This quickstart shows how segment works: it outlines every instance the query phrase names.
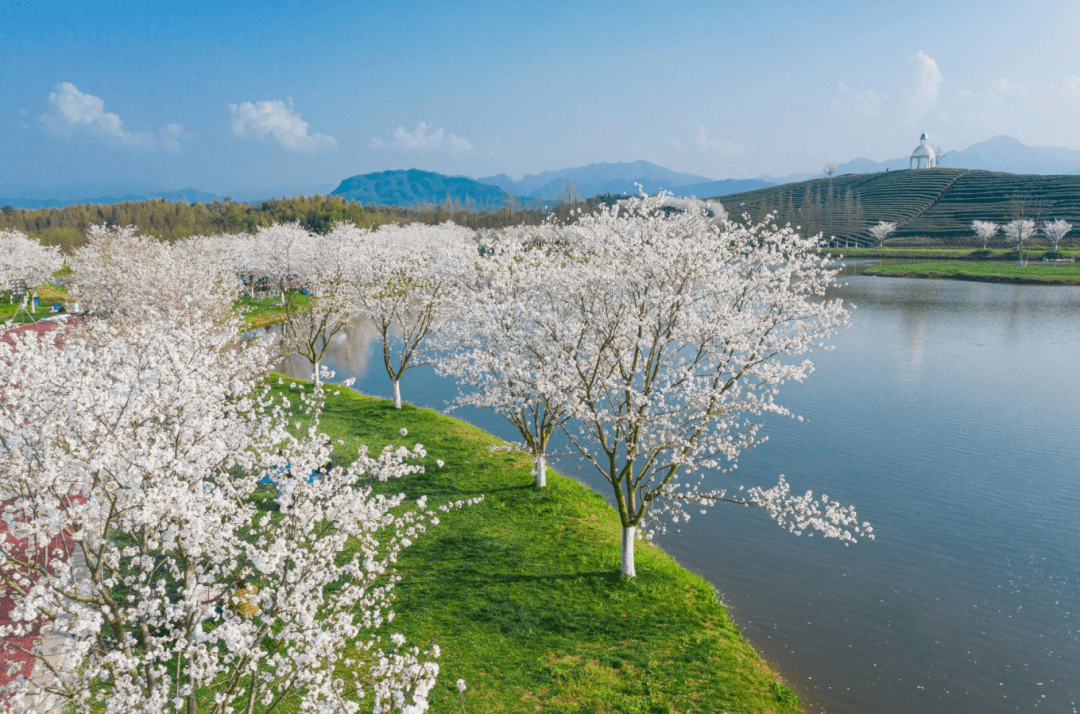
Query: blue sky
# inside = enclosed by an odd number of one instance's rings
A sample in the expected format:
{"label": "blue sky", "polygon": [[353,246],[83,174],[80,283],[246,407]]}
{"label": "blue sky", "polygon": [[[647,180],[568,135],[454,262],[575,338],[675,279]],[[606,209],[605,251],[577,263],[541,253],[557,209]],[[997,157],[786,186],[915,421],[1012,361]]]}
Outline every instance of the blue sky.
{"label": "blue sky", "polygon": [[503,172],[512,177],[601,161],[645,160],[716,179],[818,171],[824,162],[865,157],[878,161],[908,154],[924,130],[934,144],[952,151],[1001,133],[1034,145],[1080,146],[1080,4],[1070,1],[994,2],[891,1],[593,3],[579,0],[521,3],[358,2],[307,7],[275,2],[181,3],[168,10],[141,3],[0,3],[0,183],[74,190],[90,186],[194,188],[240,197],[261,192],[287,193],[332,187],[345,177],[376,170],[412,167],[477,177]]}

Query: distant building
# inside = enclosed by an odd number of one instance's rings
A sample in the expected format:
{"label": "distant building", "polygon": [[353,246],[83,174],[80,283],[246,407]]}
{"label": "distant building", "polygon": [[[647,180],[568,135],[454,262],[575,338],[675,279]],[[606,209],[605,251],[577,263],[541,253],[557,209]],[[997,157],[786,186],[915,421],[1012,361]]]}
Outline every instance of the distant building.
{"label": "distant building", "polygon": [[928,143],[927,137],[924,132],[920,138],[920,142],[911,155],[909,169],[931,168],[936,167],[937,159],[936,153]]}

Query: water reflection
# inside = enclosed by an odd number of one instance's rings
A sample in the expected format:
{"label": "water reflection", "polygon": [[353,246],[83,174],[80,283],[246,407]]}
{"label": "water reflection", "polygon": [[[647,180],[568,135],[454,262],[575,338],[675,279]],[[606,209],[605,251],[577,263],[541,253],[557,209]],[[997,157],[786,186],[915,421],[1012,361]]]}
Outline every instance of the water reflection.
{"label": "water reflection", "polygon": [[[696,518],[661,544],[681,561],[717,585],[752,643],[795,687],[810,711],[906,713],[920,711],[962,712],[1075,711],[1080,699],[1080,481],[1077,477],[1080,394],[1080,288],[874,278],[851,273],[838,294],[856,305],[851,326],[833,340],[836,350],[812,354],[817,370],[805,383],[785,385],[778,399],[809,421],[769,418],[765,428],[771,440],[744,455],[728,482],[769,485],[783,472],[795,491],[809,488],[859,506],[860,515],[874,523],[879,539],[848,548],[818,539],[791,537],[748,509],[724,509]],[[361,322],[333,349],[327,364],[341,378],[355,375],[360,391],[389,398],[391,385],[382,367],[377,336]],[[401,384],[406,401],[443,410],[457,389],[427,367],[408,371]],[[489,412],[471,409],[456,414],[502,437],[515,438],[507,423]],[[554,459],[555,467],[601,489],[606,486],[570,458]],[[311,370],[302,359],[285,366],[299,375]]]}

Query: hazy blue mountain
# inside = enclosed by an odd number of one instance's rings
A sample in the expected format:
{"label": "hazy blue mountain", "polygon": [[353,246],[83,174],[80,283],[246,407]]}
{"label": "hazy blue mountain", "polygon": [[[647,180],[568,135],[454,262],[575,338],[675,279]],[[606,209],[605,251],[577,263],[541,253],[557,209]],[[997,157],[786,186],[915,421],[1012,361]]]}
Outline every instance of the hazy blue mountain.
{"label": "hazy blue mountain", "polygon": [[47,189],[19,187],[12,184],[4,184],[0,189],[5,195],[0,196],[0,206],[8,206],[31,209],[42,208],[58,208],[70,205],[81,204],[104,205],[125,202],[136,202],[155,199],[162,199],[170,202],[205,203],[222,200],[222,196],[190,188],[168,191],[144,191],[119,194],[95,195],[73,195],[69,191],[59,191],[50,197]]}
{"label": "hazy blue mountain", "polygon": [[669,190],[674,192],[682,186],[707,183],[713,179],[693,174],[676,172],[644,160],[632,162],[608,163],[596,163],[585,166],[527,175],[507,186],[508,177],[504,174],[480,178],[480,182],[498,186],[504,190],[512,190],[516,198],[537,198],[560,199],[564,194],[568,183],[573,181],[577,197],[589,197],[604,193],[625,194],[636,194],[638,190],[634,184],[640,184],[647,193],[655,193],[660,190]]}
{"label": "hazy blue mountain", "polygon": [[[938,166],[944,168],[957,168],[1003,172],[1025,175],[1060,175],[1080,173],[1080,152],[1063,147],[1045,146],[1029,146],[1012,137],[999,135],[961,150],[946,151],[939,157]],[[910,165],[910,155],[878,162],[864,158],[857,158],[839,165],[835,175],[873,173],[894,170],[908,169]],[[777,178],[766,176],[760,178],[779,184],[790,183],[823,177],[823,173],[810,174],[796,173],[788,176]],[[912,150],[918,144],[913,141]]]}
{"label": "hazy blue mountain", "polygon": [[448,198],[462,205],[468,199],[471,205],[479,209],[497,209],[507,200],[507,193],[500,188],[465,177],[453,177],[433,172],[411,169],[378,172],[355,176],[346,179],[330,194],[340,196],[369,205],[391,205],[407,207],[414,207],[426,204],[443,204]]}
{"label": "hazy blue mountain", "polygon": [[1002,171],[1019,174],[1039,174],[1048,175],[1080,173],[1080,152],[1063,147],[1043,146],[1026,146],[1013,137],[1004,136],[997,136],[973,145],[961,151],[947,153],[944,165],[951,168],[960,168]]}
{"label": "hazy blue mountain", "polygon": [[682,186],[672,191],[676,196],[691,196],[699,198],[709,198],[750,191],[775,185],[775,182],[755,178],[753,179],[729,179]]}
{"label": "hazy blue mountain", "polygon": [[507,192],[516,191],[514,179],[503,173],[497,174],[499,175],[475,179],[481,183],[496,186]]}

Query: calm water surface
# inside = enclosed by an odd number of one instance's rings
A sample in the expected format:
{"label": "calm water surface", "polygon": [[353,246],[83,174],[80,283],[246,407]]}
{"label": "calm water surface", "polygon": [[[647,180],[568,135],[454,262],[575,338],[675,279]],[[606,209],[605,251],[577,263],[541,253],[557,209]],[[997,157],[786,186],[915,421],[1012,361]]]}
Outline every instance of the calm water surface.
{"label": "calm water surface", "polygon": [[[737,471],[723,478],[732,485],[772,485],[782,472],[796,491],[810,489],[858,506],[861,518],[872,521],[878,538],[848,547],[814,537],[793,537],[750,509],[720,507],[661,540],[664,549],[715,584],[750,641],[798,693],[809,711],[834,713],[993,712],[1077,712],[1080,697],[1080,288],[1002,285],[850,276],[837,292],[853,305],[852,326],[834,337],[835,351],[813,353],[817,371],[803,384],[785,385],[778,399],[808,420],[768,419],[768,442],[742,455]],[[339,379],[355,375],[359,390],[389,398],[390,388],[373,333],[357,325],[327,363]],[[457,391],[455,385],[424,367],[407,373],[402,383],[405,400],[442,410]],[[512,441],[514,434],[498,417],[478,410],[462,410],[456,415]],[[609,487],[567,457],[553,464],[605,493]],[[302,359],[286,365],[297,376],[309,371]]]}

